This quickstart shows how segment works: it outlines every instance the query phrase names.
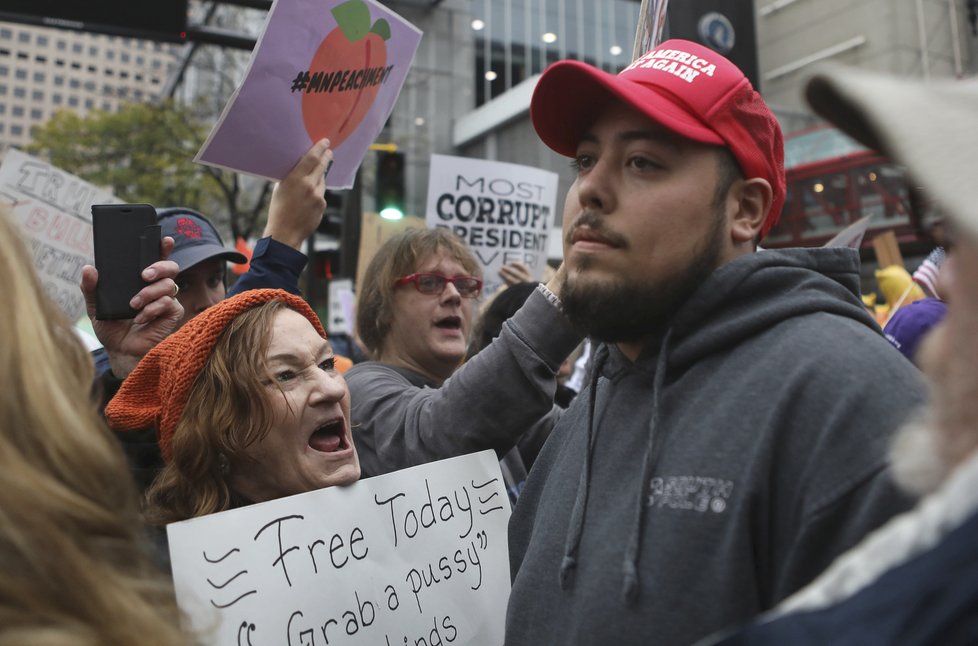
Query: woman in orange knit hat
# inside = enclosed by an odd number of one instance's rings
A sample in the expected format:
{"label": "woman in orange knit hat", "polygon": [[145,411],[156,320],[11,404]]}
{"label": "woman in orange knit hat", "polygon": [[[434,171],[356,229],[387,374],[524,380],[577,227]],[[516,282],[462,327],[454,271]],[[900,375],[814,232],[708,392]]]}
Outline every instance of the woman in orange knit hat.
{"label": "woman in orange knit hat", "polygon": [[350,394],[343,378],[335,369],[333,353],[318,317],[302,299],[281,290],[253,290],[232,297],[206,310],[168,337],[142,359],[104,411],[111,427],[128,431],[154,425],[166,465],[147,493],[146,519],[159,525],[330,486],[351,484],[360,478],[360,468],[349,427]]}

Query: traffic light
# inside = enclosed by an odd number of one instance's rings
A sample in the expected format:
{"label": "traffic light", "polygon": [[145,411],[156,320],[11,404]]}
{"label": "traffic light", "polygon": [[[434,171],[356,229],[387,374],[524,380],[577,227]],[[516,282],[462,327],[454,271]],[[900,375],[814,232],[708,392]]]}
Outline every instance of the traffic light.
{"label": "traffic light", "polygon": [[341,235],[344,221],[344,202],[348,191],[336,191],[328,190],[325,193],[326,207],[321,221],[317,229],[320,233],[332,238],[339,239]]}
{"label": "traffic light", "polygon": [[405,161],[404,154],[400,152],[381,152],[378,160],[376,178],[376,190],[375,194],[377,211],[383,218],[394,220],[401,219],[405,213]]}

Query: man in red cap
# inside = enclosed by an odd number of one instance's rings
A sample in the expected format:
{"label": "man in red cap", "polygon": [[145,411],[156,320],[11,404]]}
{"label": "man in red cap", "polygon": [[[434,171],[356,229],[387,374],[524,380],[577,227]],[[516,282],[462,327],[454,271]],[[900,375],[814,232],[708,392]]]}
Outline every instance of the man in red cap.
{"label": "man in red cap", "polygon": [[576,178],[566,198],[563,216],[565,279],[557,291],[565,313],[596,341],[591,382],[557,424],[531,472],[509,527],[513,585],[507,615],[506,644],[685,644],[765,610],[813,578],[837,555],[909,503],[891,483],[885,455],[889,434],[924,396],[916,370],[888,344],[860,301],[858,253],[844,248],[757,250],[757,244],[776,222],[785,198],[782,132],[773,114],[738,68],[715,52],[690,42],[670,39],[615,76],[574,60],[555,63],[539,79],[531,104],[531,118],[544,143],[574,160]]}

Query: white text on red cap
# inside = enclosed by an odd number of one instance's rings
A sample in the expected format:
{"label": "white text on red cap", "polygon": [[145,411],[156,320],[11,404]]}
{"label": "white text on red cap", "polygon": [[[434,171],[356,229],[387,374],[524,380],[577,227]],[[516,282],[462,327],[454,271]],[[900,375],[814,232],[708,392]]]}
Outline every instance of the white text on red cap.
{"label": "white text on red cap", "polygon": [[634,61],[623,71],[627,71],[638,67],[655,69],[672,74],[690,83],[701,73],[712,77],[717,69],[715,65],[706,60],[684,51],[672,49],[652,50]]}

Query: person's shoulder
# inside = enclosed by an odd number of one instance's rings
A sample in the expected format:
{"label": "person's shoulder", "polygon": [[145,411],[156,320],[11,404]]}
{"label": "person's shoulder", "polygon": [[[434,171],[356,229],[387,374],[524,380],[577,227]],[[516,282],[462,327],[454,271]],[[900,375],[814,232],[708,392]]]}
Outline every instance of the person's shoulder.
{"label": "person's shoulder", "polygon": [[353,365],[344,375],[347,380],[354,378],[361,378],[372,375],[393,374],[397,374],[390,366],[376,361],[365,361]]}
{"label": "person's shoulder", "polygon": [[358,388],[373,388],[386,383],[393,383],[401,386],[412,385],[415,380],[413,372],[383,363],[375,361],[368,361],[355,364],[345,373],[344,377],[351,389]]}

